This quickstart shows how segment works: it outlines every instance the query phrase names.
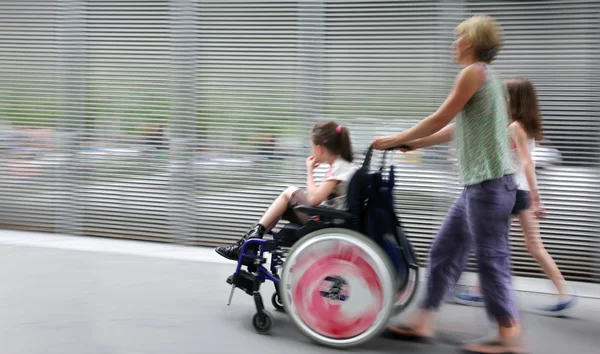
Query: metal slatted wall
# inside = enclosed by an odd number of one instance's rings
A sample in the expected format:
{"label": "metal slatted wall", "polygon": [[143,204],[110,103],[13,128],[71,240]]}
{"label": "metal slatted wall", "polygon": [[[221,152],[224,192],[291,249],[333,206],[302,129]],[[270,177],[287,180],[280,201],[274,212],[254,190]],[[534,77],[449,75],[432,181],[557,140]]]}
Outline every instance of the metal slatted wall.
{"label": "metal slatted wall", "polygon": [[[0,158],[0,222],[2,227],[213,245],[237,240],[260,216],[272,200],[289,185],[305,186],[305,158],[310,152],[310,128],[319,119],[332,119],[350,127],[358,160],[372,137],[405,129],[434,111],[449,92],[458,69],[450,60],[454,26],[471,13],[486,12],[498,17],[505,29],[506,46],[495,65],[503,77],[526,76],[538,86],[548,144],[562,152],[562,163],[539,171],[541,191],[551,215],[541,226],[546,245],[569,279],[592,280],[598,275],[600,186],[598,142],[600,138],[599,89],[600,16],[597,1],[205,1],[194,0],[130,1],[89,0],[1,1],[0,108],[2,154]],[[397,171],[396,206],[413,244],[423,259],[444,216],[459,191],[450,146],[441,146],[418,152],[392,155]],[[515,226],[512,237],[514,270],[517,274],[540,275],[539,268],[525,250],[519,228]],[[319,178],[325,170],[325,165],[316,172]]]}
{"label": "metal slatted wall", "polygon": [[81,151],[84,175],[81,181],[84,216],[81,233],[93,235],[138,238],[167,238],[173,234],[169,224],[170,189],[169,168],[177,163],[176,156],[170,156],[167,141],[162,139],[174,127],[170,107],[171,60],[171,47],[170,32],[172,28],[170,1],[101,1],[85,1],[87,70],[86,75],[86,101],[84,141]]}
{"label": "metal slatted wall", "polygon": [[[57,217],[55,213],[55,199],[58,193],[55,162],[61,160],[60,137],[53,133],[58,125],[61,117],[58,105],[58,98],[61,93],[61,64],[58,59],[60,44],[56,41],[59,21],[60,5],[57,1],[1,1],[0,6],[0,45],[2,49],[0,56],[0,128],[2,151],[0,158],[0,223],[5,227],[22,228],[40,230],[53,230]],[[38,128],[33,131],[30,127]]]}
{"label": "metal slatted wall", "polygon": [[198,175],[197,199],[200,223],[197,235],[205,242],[229,242],[242,236],[260,217],[273,199],[290,184],[304,184],[304,159],[308,153],[306,116],[303,112],[303,91],[307,90],[299,77],[302,63],[299,57],[301,39],[298,30],[299,4],[295,1],[199,1],[200,45],[198,72],[198,154],[194,169]]}

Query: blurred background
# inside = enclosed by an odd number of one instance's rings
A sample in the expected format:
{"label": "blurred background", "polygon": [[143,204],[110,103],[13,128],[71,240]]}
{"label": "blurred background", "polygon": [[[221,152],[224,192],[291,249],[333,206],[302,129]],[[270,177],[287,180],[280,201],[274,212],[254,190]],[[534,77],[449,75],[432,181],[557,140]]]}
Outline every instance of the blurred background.
{"label": "blurred background", "polygon": [[[305,186],[304,160],[310,153],[310,129],[317,120],[330,119],[349,127],[359,160],[372,137],[404,130],[435,111],[450,90],[458,69],[450,60],[454,26],[473,13],[487,13],[497,18],[505,30],[505,46],[494,65],[503,78],[526,77],[537,86],[543,117],[545,139],[535,154],[541,193],[550,216],[541,224],[545,245],[568,280],[600,283],[600,7],[599,1],[227,1],[163,0],[149,1],[19,0],[0,3],[0,228],[212,246],[228,243],[244,234],[274,198],[288,185]],[[404,226],[423,260],[444,216],[459,191],[451,146],[438,147],[393,157],[397,172],[396,205]],[[516,223],[512,236],[514,274],[532,277],[543,276],[539,267],[527,251]]]}

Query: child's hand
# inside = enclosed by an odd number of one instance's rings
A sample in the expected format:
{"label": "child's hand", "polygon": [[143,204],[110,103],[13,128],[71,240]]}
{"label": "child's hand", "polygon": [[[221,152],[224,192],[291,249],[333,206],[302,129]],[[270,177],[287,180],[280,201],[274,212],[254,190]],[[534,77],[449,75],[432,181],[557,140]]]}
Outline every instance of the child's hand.
{"label": "child's hand", "polygon": [[548,214],[543,205],[539,204],[540,205],[535,205],[533,209],[534,214],[537,219],[542,220],[546,218]]}
{"label": "child's hand", "polygon": [[308,171],[312,171],[317,167],[319,166],[319,162],[316,160],[314,156],[309,156],[306,161],[306,166]]}
{"label": "child's hand", "polygon": [[540,220],[544,219],[547,215],[547,212],[543,206],[541,199],[538,194],[534,194],[533,196],[532,194],[532,210],[536,218]]}

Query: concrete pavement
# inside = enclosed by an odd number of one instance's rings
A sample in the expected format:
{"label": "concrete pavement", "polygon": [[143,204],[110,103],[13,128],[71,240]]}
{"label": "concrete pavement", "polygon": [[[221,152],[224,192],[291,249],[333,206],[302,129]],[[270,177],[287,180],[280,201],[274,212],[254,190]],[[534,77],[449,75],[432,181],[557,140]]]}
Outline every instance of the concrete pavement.
{"label": "concrete pavement", "polygon": [[[98,353],[122,354],[181,353],[251,353],[272,354],[334,353],[339,351],[318,346],[300,334],[285,315],[272,311],[277,321],[270,336],[259,335],[252,329],[251,318],[255,311],[252,299],[240,291],[236,292],[231,307],[226,306],[229,287],[224,280],[233,270],[233,264],[219,260],[210,250],[181,246],[71,237],[59,238],[49,235],[0,231],[0,255],[3,266],[0,270],[0,349],[5,354]],[[550,298],[546,295],[520,292],[519,297],[527,339],[533,353],[598,353],[600,346],[600,299],[582,298],[570,318],[549,318],[527,313],[528,309]],[[484,333],[487,322],[482,309],[447,304],[440,313],[440,343],[433,345],[400,342],[382,338],[350,351],[360,353],[458,353],[459,349],[451,343],[459,338]],[[264,286],[263,291],[267,304],[273,291],[272,286]]]}

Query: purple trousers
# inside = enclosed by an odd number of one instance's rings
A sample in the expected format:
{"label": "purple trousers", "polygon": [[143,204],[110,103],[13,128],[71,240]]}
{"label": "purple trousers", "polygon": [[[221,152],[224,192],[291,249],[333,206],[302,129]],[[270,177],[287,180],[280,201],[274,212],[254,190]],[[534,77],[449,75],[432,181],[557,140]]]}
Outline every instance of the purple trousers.
{"label": "purple trousers", "polygon": [[438,309],[448,290],[456,285],[468,261],[469,252],[474,248],[476,252],[481,288],[488,314],[498,321],[501,326],[510,327],[513,320],[518,320],[516,297],[511,280],[509,237],[511,211],[515,202],[517,186],[513,173],[498,179],[485,181],[481,183],[465,187],[460,196],[454,204],[446,217],[430,251],[428,268],[427,295],[421,304],[421,308],[434,311]]}

